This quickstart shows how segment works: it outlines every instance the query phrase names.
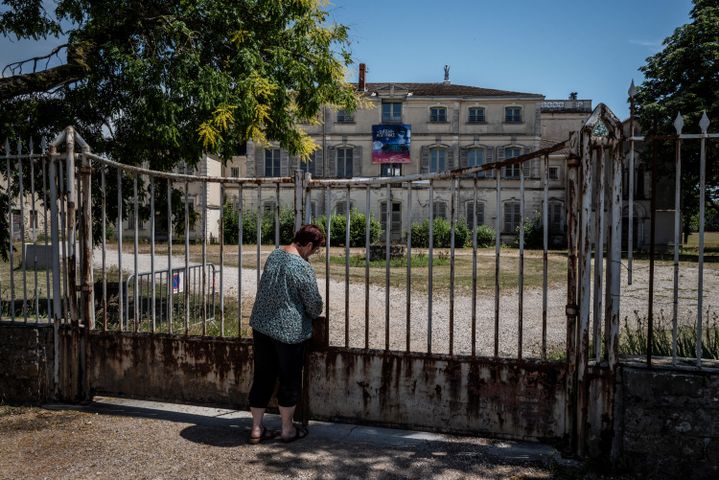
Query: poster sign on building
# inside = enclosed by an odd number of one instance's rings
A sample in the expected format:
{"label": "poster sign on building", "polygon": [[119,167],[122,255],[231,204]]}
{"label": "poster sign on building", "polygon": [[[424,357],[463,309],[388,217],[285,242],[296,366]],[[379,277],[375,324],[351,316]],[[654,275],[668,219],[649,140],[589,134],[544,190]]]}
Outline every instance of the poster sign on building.
{"label": "poster sign on building", "polygon": [[405,124],[391,124],[387,125],[372,125],[372,164],[399,163],[411,163],[410,154],[411,125]]}

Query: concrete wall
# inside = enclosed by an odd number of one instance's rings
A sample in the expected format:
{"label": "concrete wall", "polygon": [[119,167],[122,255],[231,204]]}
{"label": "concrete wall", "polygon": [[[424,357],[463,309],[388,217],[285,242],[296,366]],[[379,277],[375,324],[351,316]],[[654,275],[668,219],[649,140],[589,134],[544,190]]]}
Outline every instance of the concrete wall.
{"label": "concrete wall", "polygon": [[314,353],[310,358],[309,382],[310,414],[312,418],[328,420],[365,423],[459,433],[479,434],[500,437],[556,441],[564,437],[565,374],[564,365],[521,361],[461,358],[393,352],[333,349]]}
{"label": "concrete wall", "polygon": [[52,395],[52,379],[54,351],[53,342],[53,329],[49,326],[43,326],[16,324],[0,322],[0,403],[27,403],[36,404],[48,401]]}
{"label": "concrete wall", "polygon": [[622,393],[622,463],[650,478],[671,478],[714,479],[719,478],[719,369],[677,369],[657,367],[650,369],[642,367],[624,367],[623,372]]}

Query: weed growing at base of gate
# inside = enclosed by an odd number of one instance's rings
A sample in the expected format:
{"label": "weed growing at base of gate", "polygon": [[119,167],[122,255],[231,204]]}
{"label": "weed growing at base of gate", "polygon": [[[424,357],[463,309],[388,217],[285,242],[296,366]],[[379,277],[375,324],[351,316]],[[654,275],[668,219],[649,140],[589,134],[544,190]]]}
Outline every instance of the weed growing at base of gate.
{"label": "weed growing at base of gate", "polygon": [[[647,317],[640,317],[635,310],[634,326],[630,326],[629,318],[625,317],[624,325],[620,332],[619,354],[623,356],[642,356],[647,354]],[[708,307],[704,317],[705,321],[702,330],[702,359],[719,359],[719,314]],[[666,317],[664,311],[660,310],[658,317],[654,325],[652,343],[652,354],[658,356],[672,356],[672,332],[671,319]],[[696,339],[697,331],[695,323],[689,324],[677,326],[677,357],[684,358],[696,358]],[[687,314],[692,318],[692,313]]]}

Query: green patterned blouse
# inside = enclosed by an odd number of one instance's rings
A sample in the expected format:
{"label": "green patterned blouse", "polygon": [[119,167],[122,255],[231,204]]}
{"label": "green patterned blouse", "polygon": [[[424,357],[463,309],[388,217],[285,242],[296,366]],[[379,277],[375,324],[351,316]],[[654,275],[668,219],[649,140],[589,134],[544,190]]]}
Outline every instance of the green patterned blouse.
{"label": "green patterned blouse", "polygon": [[287,252],[282,249],[276,249],[267,257],[250,319],[250,327],[283,343],[296,344],[308,339],[312,334],[312,319],[317,317],[322,313],[323,303],[318,288],[314,270],[302,257]]}

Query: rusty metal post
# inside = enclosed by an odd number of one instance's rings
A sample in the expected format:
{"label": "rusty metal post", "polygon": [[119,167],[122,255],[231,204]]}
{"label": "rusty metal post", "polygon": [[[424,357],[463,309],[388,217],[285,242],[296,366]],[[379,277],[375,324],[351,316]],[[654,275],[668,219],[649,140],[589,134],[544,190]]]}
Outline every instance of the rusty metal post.
{"label": "rusty metal post", "polygon": [[77,197],[75,177],[75,160],[74,156],[75,134],[73,127],[66,127],[66,172],[67,206],[66,240],[68,251],[67,267],[68,289],[68,304],[70,320],[73,325],[78,326],[77,285],[77,263],[76,240],[76,225]]}
{"label": "rusty metal post", "polygon": [[565,415],[567,423],[566,430],[570,439],[570,447],[574,451],[576,447],[576,347],[577,295],[577,265],[578,213],[578,182],[579,174],[578,170],[579,164],[576,158],[570,158],[567,163],[567,199],[566,206],[568,255],[567,262],[567,296],[566,315],[567,319],[566,330],[566,352],[567,374],[566,387],[568,400]]}
{"label": "rusty metal post", "polygon": [[82,212],[81,210],[82,234],[81,244],[82,252],[81,278],[82,306],[82,316],[85,326],[89,330],[93,330],[95,326],[94,280],[93,267],[93,228],[91,178],[92,169],[91,162],[87,154],[90,153],[90,148],[84,145],[81,159],[81,170],[80,168],[82,191]]}
{"label": "rusty metal post", "polygon": [[622,175],[624,166],[623,149],[622,143],[617,143],[609,150],[610,154],[609,163],[611,179],[610,189],[610,201],[607,220],[608,230],[606,279],[605,311],[605,354],[611,373],[616,374],[619,361],[619,335],[621,284],[621,254],[622,232]]}

